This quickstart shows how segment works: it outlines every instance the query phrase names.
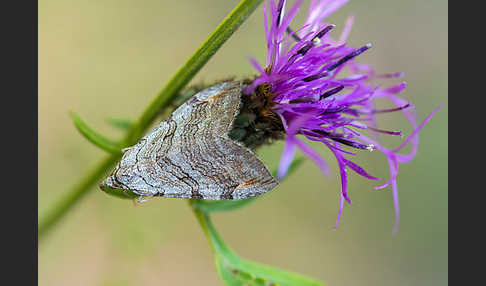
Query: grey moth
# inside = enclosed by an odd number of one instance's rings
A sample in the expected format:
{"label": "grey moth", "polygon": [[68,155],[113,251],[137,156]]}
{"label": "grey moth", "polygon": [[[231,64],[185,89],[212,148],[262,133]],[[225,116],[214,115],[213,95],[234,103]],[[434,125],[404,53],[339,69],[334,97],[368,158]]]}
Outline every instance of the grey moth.
{"label": "grey moth", "polygon": [[240,200],[260,195],[276,187],[278,183],[255,153],[242,143],[230,138],[229,134],[233,127],[234,121],[241,109],[243,82],[231,81],[212,86],[196,94],[180,106],[168,117],[146,135],[135,145],[125,149],[122,159],[99,187],[106,192],[120,192],[141,198],[157,196],[172,198],[188,198],[212,200]]}

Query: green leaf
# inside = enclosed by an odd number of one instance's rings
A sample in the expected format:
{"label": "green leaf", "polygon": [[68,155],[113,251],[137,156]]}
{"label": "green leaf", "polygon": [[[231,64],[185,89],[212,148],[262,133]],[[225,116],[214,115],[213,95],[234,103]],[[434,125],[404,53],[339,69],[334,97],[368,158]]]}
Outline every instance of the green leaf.
{"label": "green leaf", "polygon": [[[202,211],[207,214],[209,214],[213,212],[217,212],[232,211],[239,208],[243,207],[249,204],[258,198],[258,197],[251,198],[240,200],[217,201],[199,200],[193,200],[192,206]],[[287,175],[279,182],[281,182],[286,178],[300,166],[304,160],[304,158],[301,157],[294,159],[290,166]],[[272,174],[275,178],[277,175],[277,169],[272,171]]]}
{"label": "green leaf", "polygon": [[95,145],[108,152],[115,154],[121,154],[121,149],[120,145],[116,143],[111,141],[95,131],[84,122],[78,115],[71,111],[71,115],[75,126],[82,135],[89,141]]}
{"label": "green leaf", "polygon": [[125,190],[116,188],[111,188],[107,186],[101,186],[101,189],[106,193],[109,195],[119,198],[124,199],[134,199],[139,197],[141,196],[129,190]]}
{"label": "green leaf", "polygon": [[326,285],[321,282],[301,275],[265,265],[255,263],[239,258],[237,262],[233,264],[232,262],[227,260],[224,256],[218,255],[215,257],[216,261],[216,267],[220,277],[226,285],[233,286],[271,286],[293,286],[297,285],[302,286],[321,286]]}
{"label": "green leaf", "polygon": [[304,286],[321,286],[325,284],[310,278],[298,274],[273,267],[249,261],[240,257],[227,246],[216,231],[209,217],[201,211],[194,209],[194,210],[215,254],[215,261],[218,273],[226,285],[234,286],[245,285],[268,285],[293,286],[297,285]]}
{"label": "green leaf", "polygon": [[132,127],[133,123],[131,120],[126,119],[108,118],[107,120],[109,124],[123,131],[129,130]]}
{"label": "green leaf", "polygon": [[231,211],[242,207],[254,201],[257,197],[250,198],[241,200],[215,201],[201,200],[198,199],[193,201],[193,206],[198,209],[208,214],[214,212],[218,212]]}

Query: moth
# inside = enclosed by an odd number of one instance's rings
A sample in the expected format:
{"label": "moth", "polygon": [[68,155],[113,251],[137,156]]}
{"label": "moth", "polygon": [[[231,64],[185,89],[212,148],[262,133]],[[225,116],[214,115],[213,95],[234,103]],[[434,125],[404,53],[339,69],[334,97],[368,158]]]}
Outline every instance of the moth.
{"label": "moth", "polygon": [[[179,107],[167,118],[145,136],[135,145],[125,149],[121,160],[100,186],[105,192],[120,191],[124,193],[130,192],[141,198],[158,196],[170,198],[187,198],[211,200],[240,200],[260,195],[276,187],[278,183],[255,153],[242,142],[230,137],[230,133],[235,133],[235,120],[242,110],[243,105],[242,92],[244,84],[236,80],[217,84],[197,93]],[[237,134],[246,133],[245,129],[237,129]]]}

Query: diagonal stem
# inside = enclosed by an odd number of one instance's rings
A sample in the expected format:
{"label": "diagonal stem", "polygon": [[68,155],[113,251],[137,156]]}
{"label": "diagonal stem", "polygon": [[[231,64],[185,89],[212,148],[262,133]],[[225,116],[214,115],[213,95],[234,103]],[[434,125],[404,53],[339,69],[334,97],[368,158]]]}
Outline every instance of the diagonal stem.
{"label": "diagonal stem", "polygon": [[222,45],[236,30],[257,7],[263,0],[242,0],[234,9],[218,26],[215,30],[186,62],[174,75],[155,99],[142,114],[139,118],[134,128],[132,128],[127,137],[127,143],[132,144],[136,143],[147,128],[156,117],[162,107],[169,105],[174,100],[176,96],[217,51]]}
{"label": "diagonal stem", "polygon": [[[174,75],[141,115],[122,141],[122,145],[129,146],[136,143],[161,111],[168,107],[176,98],[179,93],[186,85],[246,19],[257,7],[263,0],[242,0],[226,17],[206,40],[186,62]],[[39,242],[53,226],[77,203],[84,197],[89,189],[98,182],[107,171],[111,167],[117,162],[121,155],[117,154],[112,154],[105,159],[98,165],[90,171],[62,198],[57,202],[48,210],[47,215],[40,220],[38,230]]]}
{"label": "diagonal stem", "polygon": [[63,216],[78,202],[86,195],[88,190],[94,185],[95,185],[102,176],[107,173],[107,170],[114,165],[121,156],[122,155],[111,154],[105,158],[94,168],[85,174],[77,184],[62,198],[54,204],[54,206],[49,209],[40,222],[38,228],[38,235],[39,241],[55,224]]}

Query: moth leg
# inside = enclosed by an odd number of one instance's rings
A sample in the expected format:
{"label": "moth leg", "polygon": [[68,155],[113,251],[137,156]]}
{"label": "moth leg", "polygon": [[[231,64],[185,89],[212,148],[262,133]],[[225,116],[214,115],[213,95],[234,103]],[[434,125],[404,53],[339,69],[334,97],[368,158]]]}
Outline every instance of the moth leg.
{"label": "moth leg", "polygon": [[151,195],[152,196],[141,196],[143,195],[139,196],[136,200],[137,203],[140,204],[151,200],[155,197]]}

